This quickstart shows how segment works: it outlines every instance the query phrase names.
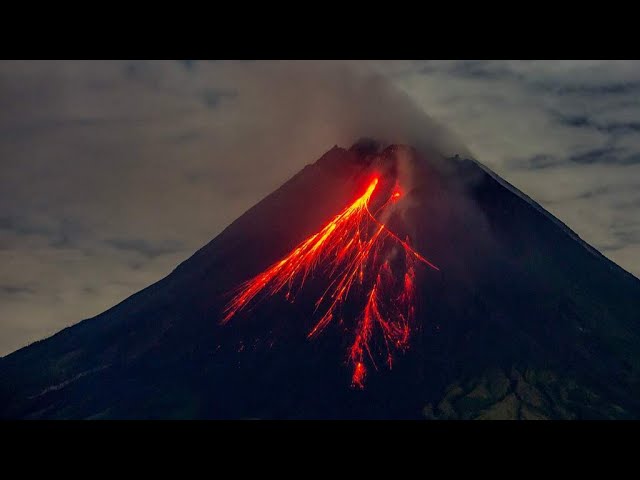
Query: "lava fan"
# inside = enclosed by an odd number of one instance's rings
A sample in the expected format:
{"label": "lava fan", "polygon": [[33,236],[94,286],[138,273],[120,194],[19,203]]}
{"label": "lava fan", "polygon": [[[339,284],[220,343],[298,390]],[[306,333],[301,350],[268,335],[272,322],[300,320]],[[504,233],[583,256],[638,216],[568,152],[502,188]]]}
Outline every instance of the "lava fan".
{"label": "lava fan", "polygon": [[[371,201],[379,182],[377,176],[369,184],[365,192],[336,216],[320,231],[306,239],[282,259],[251,279],[240,285],[225,310],[222,322],[226,323],[240,311],[249,307],[263,298],[280,294],[293,303],[308,279],[317,276],[325,282],[324,291],[315,301],[316,323],[307,336],[315,337],[332,322],[339,322],[350,327],[346,330],[351,335],[348,362],[353,366],[352,385],[363,389],[368,363],[377,369],[379,356],[391,369],[394,351],[407,349],[415,315],[416,270],[421,265],[439,269],[410,246],[408,239],[402,240],[379,219],[401,196],[400,189],[394,189],[388,198],[373,214],[370,209]],[[357,308],[345,308],[347,302]]]}

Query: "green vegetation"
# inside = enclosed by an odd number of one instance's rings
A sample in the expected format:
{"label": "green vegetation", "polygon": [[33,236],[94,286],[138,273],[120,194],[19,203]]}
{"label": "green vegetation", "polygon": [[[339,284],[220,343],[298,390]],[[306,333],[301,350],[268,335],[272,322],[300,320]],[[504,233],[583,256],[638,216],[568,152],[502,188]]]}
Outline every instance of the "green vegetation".
{"label": "green vegetation", "polygon": [[504,370],[497,368],[486,371],[483,375],[464,381],[465,389],[458,382],[451,385],[445,390],[445,394],[434,409],[433,404],[427,404],[422,413],[426,419],[531,420],[562,419],[624,419],[633,417],[620,406],[606,399],[587,386],[570,377],[562,377],[550,370],[525,369],[524,373],[513,367],[508,376]]}

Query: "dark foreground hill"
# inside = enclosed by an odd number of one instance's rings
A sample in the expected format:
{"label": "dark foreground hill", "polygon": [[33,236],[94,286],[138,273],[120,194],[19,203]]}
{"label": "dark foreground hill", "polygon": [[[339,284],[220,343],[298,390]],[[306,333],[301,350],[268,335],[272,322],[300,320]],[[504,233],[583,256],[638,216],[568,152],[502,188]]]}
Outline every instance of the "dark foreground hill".
{"label": "dark foreground hill", "polygon": [[[640,281],[603,257],[553,216],[473,160],[442,157],[393,145],[383,150],[363,142],[347,150],[335,147],[255,206],[165,278],[105,312],[0,359],[0,418],[508,418],[640,418]],[[437,264],[441,271],[425,271],[419,276],[416,327],[408,352],[397,356],[392,371],[382,367],[368,375],[365,390],[350,388],[350,371],[345,361],[345,337],[339,324],[331,325],[315,339],[306,338],[312,322],[302,308],[275,297],[225,325],[219,324],[229,291],[283,257],[302,240],[318,230],[361,191],[363,179],[381,167],[388,183],[399,179],[407,197],[402,219],[415,248]]]}

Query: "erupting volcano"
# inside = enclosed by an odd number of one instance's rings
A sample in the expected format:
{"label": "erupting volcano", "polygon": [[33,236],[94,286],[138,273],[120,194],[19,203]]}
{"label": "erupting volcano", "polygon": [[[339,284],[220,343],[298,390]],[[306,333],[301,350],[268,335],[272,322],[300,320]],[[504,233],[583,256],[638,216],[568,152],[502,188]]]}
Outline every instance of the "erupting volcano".
{"label": "erupting volcano", "polygon": [[[272,296],[283,291],[287,300],[294,301],[297,292],[303,287],[306,278],[316,271],[321,271],[328,285],[321,296],[315,301],[315,310],[323,314],[309,333],[309,338],[318,335],[333,319],[353,325],[353,340],[348,357],[353,367],[352,386],[363,388],[366,374],[365,353],[373,366],[377,368],[372,346],[372,337],[376,331],[383,338],[387,367],[392,368],[393,349],[407,349],[415,312],[415,288],[417,263],[422,263],[438,271],[438,268],[414,250],[407,241],[403,241],[376,218],[401,198],[399,187],[394,188],[388,199],[373,214],[370,210],[370,203],[380,179],[375,176],[368,186],[366,191],[318,232],[304,241],[285,257],[260,274],[244,283],[226,308],[223,323],[227,322],[241,310],[248,307],[260,293]],[[360,314],[354,319],[344,318],[342,307],[350,296],[363,306]]]}
{"label": "erupting volcano", "polygon": [[640,281],[603,257],[551,214],[474,159],[442,155],[425,143],[418,148],[364,141],[347,148],[333,147],[235,220],[227,228],[161,280],[101,314],[0,359],[0,418],[81,418],[156,419],[179,418],[240,419],[423,419],[640,418]]}

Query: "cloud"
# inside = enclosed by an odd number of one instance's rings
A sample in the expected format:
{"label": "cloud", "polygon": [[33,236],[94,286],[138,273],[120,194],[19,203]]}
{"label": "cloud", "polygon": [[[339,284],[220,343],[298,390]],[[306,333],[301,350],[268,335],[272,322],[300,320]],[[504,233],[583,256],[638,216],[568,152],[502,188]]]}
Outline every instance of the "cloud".
{"label": "cloud", "polygon": [[22,286],[4,285],[0,285],[0,296],[3,294],[12,296],[22,294],[31,294],[35,292],[33,288]]}
{"label": "cloud", "polygon": [[229,223],[333,145],[349,145],[362,136],[413,144],[428,143],[435,138],[446,153],[471,154],[548,208],[584,238],[637,276],[640,272],[637,217],[640,143],[640,102],[637,97],[640,74],[639,62],[417,62],[218,62],[46,61],[42,62],[0,62],[0,280],[0,355],[84,318],[93,316],[160,278],[222,230]]}
{"label": "cloud", "polygon": [[640,61],[472,61],[468,62],[414,62],[404,65],[401,74],[393,76],[395,80],[421,106],[458,133],[477,158],[540,203],[572,228],[583,238],[636,276],[640,275],[637,235],[637,203],[640,192],[640,129],[640,101],[637,94],[640,87]]}
{"label": "cloud", "polygon": [[154,258],[165,254],[181,252],[184,247],[182,242],[171,241],[157,242],[152,242],[144,239],[126,238],[105,239],[105,243],[119,250],[127,252],[134,252],[148,258]]}

